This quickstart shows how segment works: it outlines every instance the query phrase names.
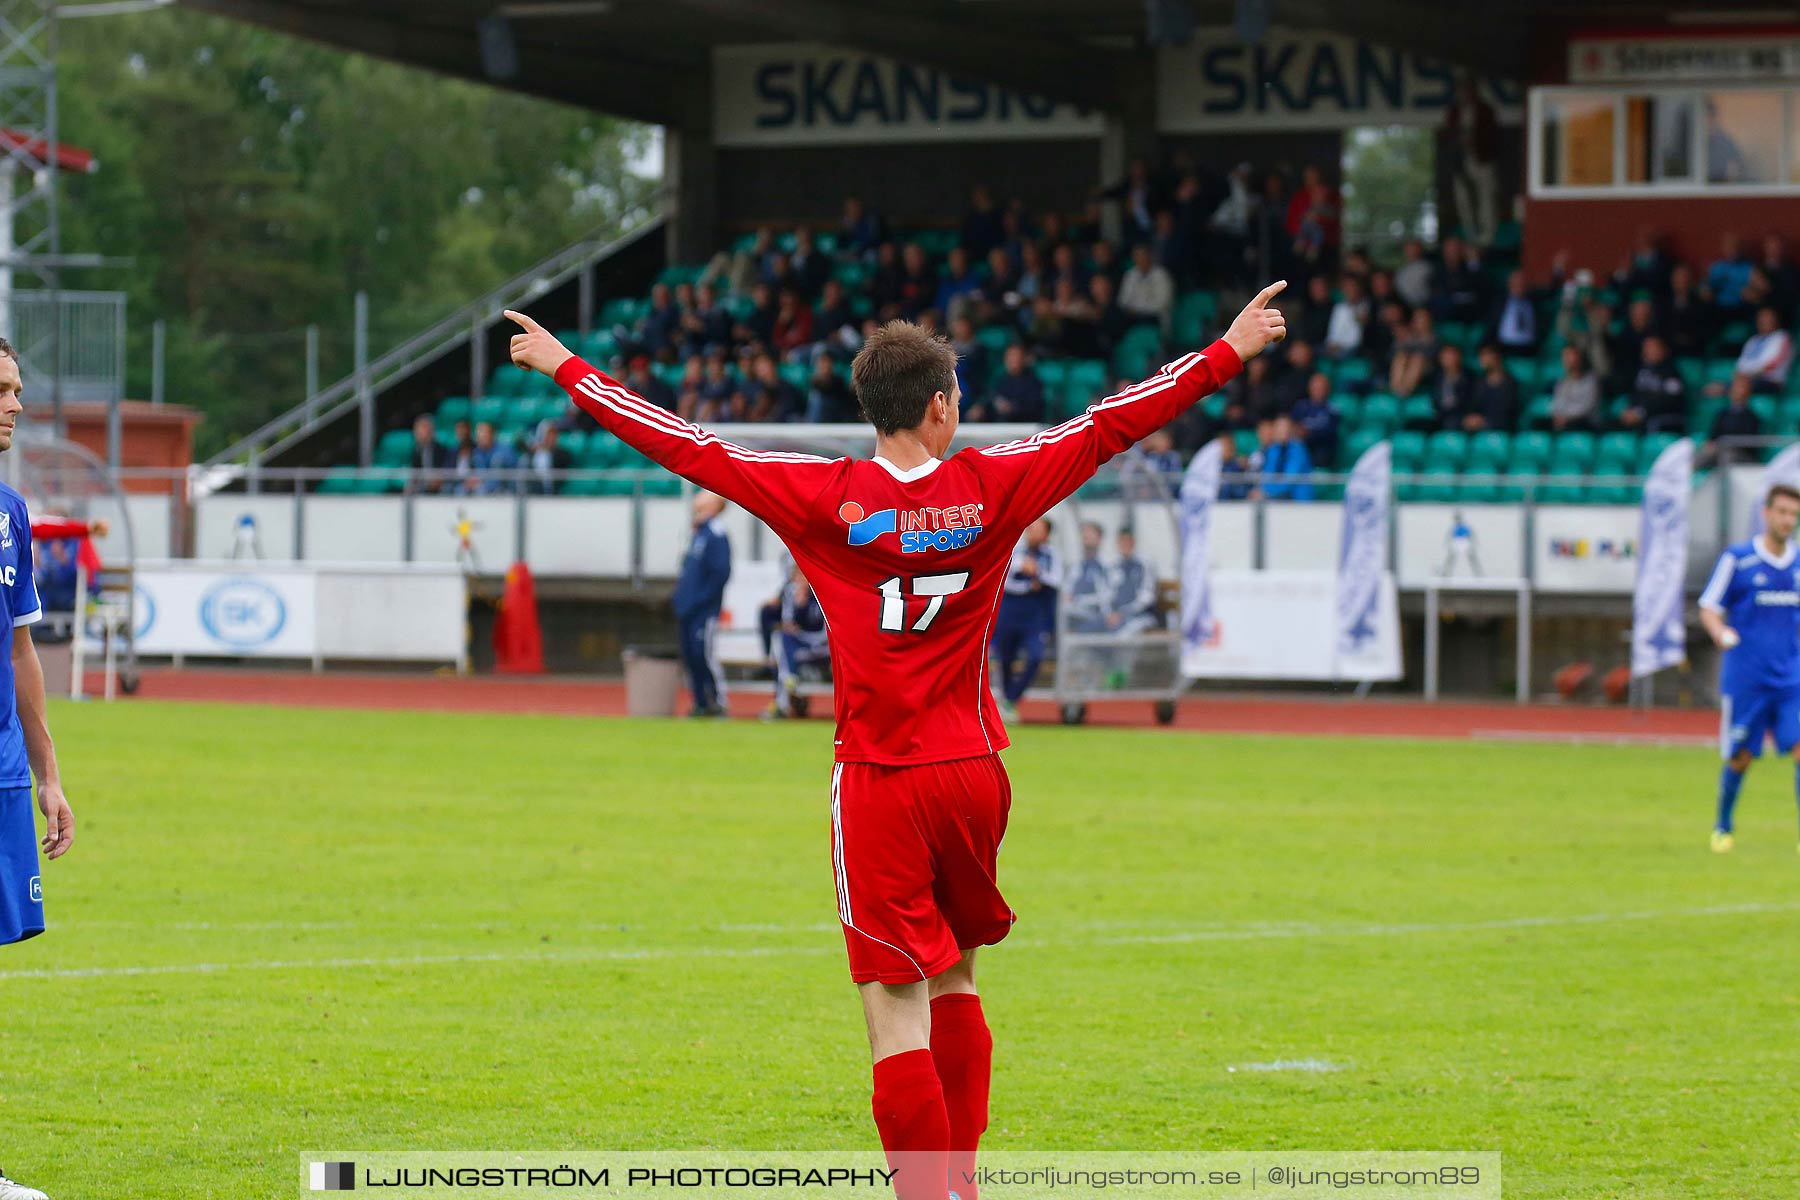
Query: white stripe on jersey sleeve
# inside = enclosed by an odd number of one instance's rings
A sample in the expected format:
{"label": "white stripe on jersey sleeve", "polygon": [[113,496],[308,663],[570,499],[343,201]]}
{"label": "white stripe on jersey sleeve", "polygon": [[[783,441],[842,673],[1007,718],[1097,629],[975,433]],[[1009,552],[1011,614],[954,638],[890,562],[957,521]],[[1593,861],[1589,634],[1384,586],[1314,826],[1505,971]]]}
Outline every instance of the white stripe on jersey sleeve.
{"label": "white stripe on jersey sleeve", "polygon": [[1712,576],[1702,593],[1698,603],[1700,607],[1719,612],[1723,611],[1723,596],[1730,583],[1737,566],[1737,560],[1728,549],[1722,556]]}

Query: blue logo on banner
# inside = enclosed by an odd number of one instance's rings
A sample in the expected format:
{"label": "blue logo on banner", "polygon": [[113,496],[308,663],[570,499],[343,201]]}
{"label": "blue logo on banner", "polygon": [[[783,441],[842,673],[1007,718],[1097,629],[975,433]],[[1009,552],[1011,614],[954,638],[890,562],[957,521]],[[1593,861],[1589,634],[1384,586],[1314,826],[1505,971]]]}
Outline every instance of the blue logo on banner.
{"label": "blue logo on banner", "polygon": [[216,640],[234,648],[247,649],[261,646],[273,641],[285,625],[285,606],[279,594],[271,587],[254,579],[238,578],[215,585],[203,595],[200,607],[200,621],[207,634]]}
{"label": "blue logo on banner", "polygon": [[150,592],[141,585],[135,585],[133,589],[133,602],[135,621],[133,636],[140,639],[144,638],[155,622],[156,614],[156,605]]}

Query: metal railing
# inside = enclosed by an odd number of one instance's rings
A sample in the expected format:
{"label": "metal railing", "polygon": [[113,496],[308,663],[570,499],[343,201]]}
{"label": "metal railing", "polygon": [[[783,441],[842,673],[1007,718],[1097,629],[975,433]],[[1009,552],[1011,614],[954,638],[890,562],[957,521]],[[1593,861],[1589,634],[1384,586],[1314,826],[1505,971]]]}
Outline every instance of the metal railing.
{"label": "metal railing", "polygon": [[376,395],[484,331],[509,307],[516,308],[566,283],[585,270],[662,225],[664,218],[658,213],[609,240],[587,239],[567,246],[310,397],[210,458],[205,465],[211,469],[241,465],[259,473],[263,462],[293,446],[313,432],[360,409],[373,406]]}
{"label": "metal railing", "polygon": [[123,398],[126,342],[126,296],[124,292],[63,290],[59,291],[28,290],[11,292],[10,299],[0,301],[0,328],[18,349],[23,381],[33,403],[46,402],[52,377],[59,379],[62,401],[109,403]]}

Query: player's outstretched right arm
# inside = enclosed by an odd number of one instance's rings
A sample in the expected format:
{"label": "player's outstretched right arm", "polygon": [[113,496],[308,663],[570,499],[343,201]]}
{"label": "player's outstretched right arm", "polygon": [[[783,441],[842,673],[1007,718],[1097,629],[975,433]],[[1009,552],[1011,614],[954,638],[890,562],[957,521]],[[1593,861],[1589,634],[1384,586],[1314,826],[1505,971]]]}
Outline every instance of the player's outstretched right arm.
{"label": "player's outstretched right arm", "polygon": [[609,376],[581,360],[529,316],[509,310],[504,314],[524,331],[511,337],[511,359],[516,365],[548,374],[601,426],[665,468],[746,508],[783,536],[797,533],[836,466],[834,460],[806,454],[752,450],[726,441],[639,396]]}
{"label": "player's outstretched right arm", "polygon": [[1006,496],[1009,513],[1016,524],[1024,524],[1052,508],[1092,477],[1105,462],[1136,442],[1163,427],[1192,404],[1215,391],[1239,372],[1243,363],[1285,336],[1285,319],[1269,302],[1286,287],[1284,280],[1265,287],[1234,320],[1223,337],[1204,350],[1177,359],[1152,378],[1100,401],[1075,417],[1023,440],[992,445],[977,451],[978,459],[1004,477],[995,491]]}

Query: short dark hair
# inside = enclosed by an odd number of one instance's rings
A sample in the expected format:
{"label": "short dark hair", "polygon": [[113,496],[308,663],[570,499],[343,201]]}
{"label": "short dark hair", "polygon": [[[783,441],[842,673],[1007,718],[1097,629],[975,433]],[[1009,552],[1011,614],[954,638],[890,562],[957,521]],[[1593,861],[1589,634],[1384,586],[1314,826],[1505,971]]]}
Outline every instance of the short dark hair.
{"label": "short dark hair", "polygon": [[12,358],[17,364],[19,361],[18,355],[12,343],[6,337],[0,337],[0,356]]}
{"label": "short dark hair", "polygon": [[868,338],[851,365],[851,383],[864,416],[882,434],[890,435],[922,425],[929,402],[936,393],[954,396],[957,355],[946,338],[909,322],[897,320],[880,325]]}
{"label": "short dark hair", "polygon": [[1788,484],[1778,483],[1769,488],[1764,504],[1765,508],[1770,506],[1778,498],[1789,498],[1800,504],[1800,489]]}

